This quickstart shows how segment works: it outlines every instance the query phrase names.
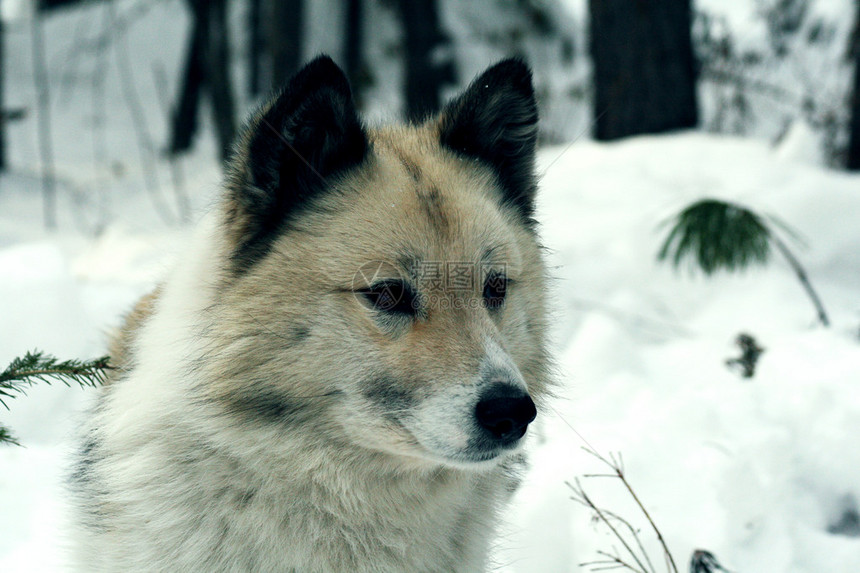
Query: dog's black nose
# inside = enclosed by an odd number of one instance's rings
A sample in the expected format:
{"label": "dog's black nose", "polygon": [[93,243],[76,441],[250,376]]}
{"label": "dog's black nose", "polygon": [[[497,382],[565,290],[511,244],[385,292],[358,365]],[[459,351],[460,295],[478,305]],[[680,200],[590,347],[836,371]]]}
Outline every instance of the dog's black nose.
{"label": "dog's black nose", "polygon": [[525,434],[528,424],[534,420],[537,412],[534,403],[529,395],[523,390],[515,386],[504,384],[497,384],[492,387],[482,396],[475,409],[476,418],[480,426],[495,440],[508,443],[516,441]]}

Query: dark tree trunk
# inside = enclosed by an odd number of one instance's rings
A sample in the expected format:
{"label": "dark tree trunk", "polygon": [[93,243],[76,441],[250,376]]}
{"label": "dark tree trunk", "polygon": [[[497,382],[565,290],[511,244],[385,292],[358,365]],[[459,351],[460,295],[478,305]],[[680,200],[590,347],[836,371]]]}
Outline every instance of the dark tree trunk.
{"label": "dark tree trunk", "polygon": [[4,23],[0,18],[0,172],[6,169],[5,129],[6,119],[6,112],[4,104],[4,87],[3,83],[4,75],[4,43]]}
{"label": "dark tree trunk", "polygon": [[610,140],[638,134],[663,132],[671,130],[693,127],[699,122],[695,86],[695,66],[691,38],[691,0],[589,0],[590,16],[590,41],[594,72],[594,101],[595,137],[599,140]]}
{"label": "dark tree trunk", "polygon": [[263,90],[262,81],[262,59],[265,49],[264,32],[262,28],[263,22],[262,14],[263,0],[250,0],[248,16],[248,27],[250,35],[249,39],[248,62],[248,91],[251,96],[258,96]]}
{"label": "dark tree trunk", "polygon": [[208,4],[209,16],[209,31],[207,47],[204,54],[205,73],[214,116],[213,121],[218,137],[222,160],[227,161],[235,133],[235,110],[230,72],[229,30],[227,16],[227,0],[209,0]]}
{"label": "dark tree trunk", "polygon": [[440,31],[437,4],[435,0],[400,0],[399,4],[403,26],[406,57],[405,66],[405,85],[406,115],[408,119],[417,121],[440,109],[440,89],[443,84],[454,80],[453,64],[450,60],[439,62],[433,60],[434,50],[448,42],[447,37]]}
{"label": "dark tree trunk", "polygon": [[846,164],[847,169],[853,171],[860,171],[860,0],[856,3],[854,30],[849,48],[849,55],[854,64],[854,71],[851,102],[851,114],[849,126],[849,142],[847,151]]}
{"label": "dark tree trunk", "polygon": [[213,117],[222,160],[226,160],[235,132],[235,111],[229,67],[230,63],[229,36],[226,8],[226,0],[187,0],[193,15],[194,24],[186,55],[180,99],[172,120],[172,129],[169,151],[173,155],[190,149],[197,127],[200,99],[204,89],[208,92],[212,105]]}
{"label": "dark tree trunk", "polygon": [[57,8],[63,8],[71,6],[77,4],[82,3],[83,0],[39,0],[38,5],[38,9],[41,11],[46,11],[51,10]]}
{"label": "dark tree trunk", "polygon": [[346,12],[344,22],[344,61],[345,71],[353,90],[353,96],[357,106],[361,106],[362,100],[361,95],[362,89],[366,82],[366,71],[363,57],[364,39],[363,29],[364,23],[362,0],[346,0]]}
{"label": "dark tree trunk", "polygon": [[198,10],[193,2],[191,4],[194,20],[192,33],[189,38],[189,42],[185,55],[185,63],[183,67],[182,84],[179,102],[172,117],[171,136],[169,147],[169,153],[173,155],[190,150],[192,141],[197,129],[198,111],[201,94],[204,86],[205,77],[204,68],[204,53],[209,29],[208,12]]}
{"label": "dark tree trunk", "polygon": [[302,63],[302,57],[304,14],[303,0],[270,0],[270,15],[268,30],[268,46],[271,54],[272,68],[272,88],[279,89],[298,70]]}

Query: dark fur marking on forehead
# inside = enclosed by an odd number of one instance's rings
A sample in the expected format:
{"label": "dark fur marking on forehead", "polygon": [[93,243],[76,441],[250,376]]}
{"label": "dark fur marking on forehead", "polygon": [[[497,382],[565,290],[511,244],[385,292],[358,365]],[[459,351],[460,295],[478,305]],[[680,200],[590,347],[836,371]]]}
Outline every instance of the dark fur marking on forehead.
{"label": "dark fur marking on forehead", "polygon": [[401,150],[394,148],[393,150],[402,165],[409,175],[415,182],[419,182],[422,178],[422,174],[420,169],[416,163],[405,155]]}
{"label": "dark fur marking on forehead", "polygon": [[432,224],[437,230],[442,231],[448,228],[448,220],[442,207],[443,203],[443,198],[437,186],[432,182],[426,181],[418,164],[410,158],[400,149],[393,148],[394,153],[405,170],[416,185],[415,190],[423,210]]}
{"label": "dark fur marking on forehead", "polygon": [[424,212],[434,227],[441,232],[447,230],[449,223],[447,216],[444,210],[444,199],[435,184],[431,183],[425,187],[420,187],[417,192],[420,203]]}

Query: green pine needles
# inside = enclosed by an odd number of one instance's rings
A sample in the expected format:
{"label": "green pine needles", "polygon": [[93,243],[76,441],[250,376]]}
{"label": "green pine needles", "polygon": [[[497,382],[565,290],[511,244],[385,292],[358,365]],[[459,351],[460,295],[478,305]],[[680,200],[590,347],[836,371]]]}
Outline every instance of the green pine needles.
{"label": "green pine needles", "polygon": [[[85,387],[96,387],[104,382],[110,369],[109,358],[104,357],[89,361],[74,360],[60,361],[56,358],[37,350],[14,359],[4,371],[0,372],[0,403],[8,410],[7,400],[25,394],[28,388],[40,382],[50,384],[54,381],[59,381],[68,386],[75,384]],[[0,443],[19,444],[7,427],[0,425]]]}
{"label": "green pine needles", "polygon": [[773,219],[767,220],[750,210],[737,204],[711,199],[704,199],[690,205],[669,221],[672,227],[658,254],[658,261],[670,260],[676,268],[686,259],[709,276],[720,270],[731,272],[742,270],[757,264],[764,265],[770,260],[771,248],[775,247],[787,260],[816,308],[819,321],[825,326],[829,326],[829,319],[817,294],[809,281],[805,270],[784,242],[774,233],[770,224],[777,225],[790,236],[796,238],[797,234],[787,226]]}
{"label": "green pine needles", "polygon": [[770,254],[770,231],[762,218],[750,211],[736,205],[711,199],[706,199],[690,205],[675,217],[675,222],[658,254],[658,259],[662,261],[670,257],[674,266],[678,267],[683,259],[688,258],[708,276],[719,270],[735,271],[744,269],[755,264],[767,264]]}

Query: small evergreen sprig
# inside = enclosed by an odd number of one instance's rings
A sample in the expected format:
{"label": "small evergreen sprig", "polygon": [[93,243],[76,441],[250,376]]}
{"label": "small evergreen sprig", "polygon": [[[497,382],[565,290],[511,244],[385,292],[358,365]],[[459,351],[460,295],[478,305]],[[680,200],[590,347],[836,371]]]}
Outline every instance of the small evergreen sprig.
{"label": "small evergreen sprig", "polygon": [[744,206],[714,199],[704,199],[691,204],[669,221],[672,227],[657,255],[659,262],[669,259],[677,269],[683,259],[687,259],[709,276],[720,270],[731,272],[745,269],[756,264],[764,265],[770,260],[772,246],[781,253],[792,269],[815,307],[820,322],[825,326],[829,326],[829,318],[818,295],[812,286],[805,270],[795,255],[773,230],[773,226],[777,226],[790,237],[798,239],[797,233],[783,223],[773,218],[764,218]]}
{"label": "small evergreen sprig", "polygon": [[[59,361],[56,357],[48,355],[41,351],[35,350],[13,360],[5,370],[0,373],[0,402],[8,411],[9,407],[6,401],[19,395],[26,395],[26,389],[41,381],[49,385],[54,381],[59,381],[68,386],[75,384],[85,387],[96,387],[104,382],[111,367],[107,356],[88,361],[76,360]],[[7,428],[0,424],[0,443],[20,445]]]}
{"label": "small evergreen sprig", "polygon": [[0,425],[0,444],[21,445],[8,429]]}
{"label": "small evergreen sprig", "polygon": [[738,205],[713,199],[704,199],[688,206],[675,216],[673,225],[658,254],[658,260],[662,261],[671,258],[673,265],[677,268],[685,257],[692,260],[707,276],[719,270],[735,271],[744,269],[755,264],[766,264],[770,257],[770,243],[771,231],[763,218],[751,211]]}

